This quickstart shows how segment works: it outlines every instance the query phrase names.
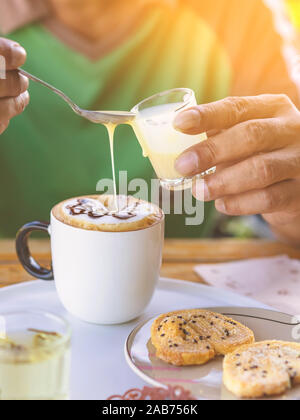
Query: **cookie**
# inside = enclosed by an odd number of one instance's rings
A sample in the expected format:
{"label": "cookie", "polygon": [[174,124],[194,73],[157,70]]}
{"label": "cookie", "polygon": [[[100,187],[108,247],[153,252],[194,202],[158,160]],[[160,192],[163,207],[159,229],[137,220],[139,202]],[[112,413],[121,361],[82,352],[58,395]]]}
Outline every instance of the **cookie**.
{"label": "cookie", "polygon": [[225,357],[223,367],[223,381],[228,390],[237,396],[243,398],[257,398],[276,395],[283,393],[294,385],[300,383],[300,344],[277,341],[265,341],[243,346],[231,354],[229,354]]}
{"label": "cookie", "polygon": [[160,316],[152,323],[151,334],[151,340],[156,350],[156,356],[161,359],[171,364],[179,366],[190,365],[199,365],[204,364],[218,355],[226,355],[242,345],[254,342],[254,335],[251,330],[239,323],[225,316],[205,310],[195,309],[171,312]]}

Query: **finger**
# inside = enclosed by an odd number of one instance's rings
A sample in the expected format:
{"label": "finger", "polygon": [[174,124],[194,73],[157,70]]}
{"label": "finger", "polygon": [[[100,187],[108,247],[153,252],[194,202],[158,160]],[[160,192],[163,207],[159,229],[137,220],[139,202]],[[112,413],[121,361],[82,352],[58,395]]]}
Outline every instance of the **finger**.
{"label": "finger", "polygon": [[18,71],[10,71],[6,73],[6,79],[0,79],[0,98],[9,97],[16,97],[27,90],[29,85],[29,81],[28,78],[24,76],[19,74]]}
{"label": "finger", "polygon": [[256,155],[246,160],[229,167],[218,168],[216,173],[202,180],[196,181],[204,184],[204,200],[209,201],[218,199],[228,195],[234,195],[257,189],[262,189],[287,179],[295,178],[300,175],[299,161],[300,157],[296,150],[292,148],[282,151],[282,150],[266,154]]}
{"label": "finger", "polygon": [[228,196],[221,199],[216,200],[215,205],[218,211],[225,214],[235,216],[273,213],[283,211],[293,211],[300,208],[300,188],[298,180],[287,180],[264,189],[252,191],[237,195]]}
{"label": "finger", "polygon": [[260,95],[251,97],[230,97],[223,100],[203,105],[196,106],[182,112],[175,118],[174,123],[175,128],[188,134],[198,134],[206,131],[227,129],[237,124],[251,119],[264,118],[269,118],[277,115],[284,105],[290,107],[294,105],[286,95]]}
{"label": "finger", "polygon": [[6,63],[6,70],[14,70],[21,66],[25,63],[26,59],[26,52],[24,48],[22,47],[17,43],[11,40],[4,38],[0,38],[0,56],[4,56]]}
{"label": "finger", "polygon": [[206,132],[207,137],[211,137],[216,136],[216,135],[221,133],[224,130],[215,129],[213,129]]}
{"label": "finger", "polygon": [[299,223],[300,213],[300,209],[297,209],[293,211],[285,211],[277,212],[273,213],[263,214],[264,219],[271,225],[276,226],[277,229],[280,226],[290,225],[291,223],[295,223],[295,222]]}
{"label": "finger", "polygon": [[9,121],[4,121],[6,122],[0,123],[0,135],[3,134],[3,133],[7,128],[9,124]]}
{"label": "finger", "polygon": [[276,118],[272,119],[251,120],[237,125],[188,149],[179,156],[175,163],[175,167],[178,172],[185,176],[192,176],[205,171],[212,167],[233,161],[237,161],[245,159],[255,154],[263,152],[275,150],[286,144],[291,136],[282,120]]}
{"label": "finger", "polygon": [[270,118],[276,115],[283,106],[294,106],[286,95],[261,95],[250,97],[230,97],[223,100],[207,104],[196,106],[181,112],[175,117],[174,124],[175,129],[191,135],[202,133],[214,129],[222,130],[248,120],[262,118]]}
{"label": "finger", "polygon": [[1,121],[6,121],[23,112],[26,106],[28,105],[29,101],[29,95],[28,91],[26,91],[19,96],[15,98],[10,98],[0,99],[0,115]]}

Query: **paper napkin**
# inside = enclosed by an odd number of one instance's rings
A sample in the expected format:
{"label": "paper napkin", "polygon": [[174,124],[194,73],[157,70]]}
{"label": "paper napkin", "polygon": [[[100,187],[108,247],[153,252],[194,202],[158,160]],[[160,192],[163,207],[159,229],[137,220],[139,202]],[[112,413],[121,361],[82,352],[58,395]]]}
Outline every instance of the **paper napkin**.
{"label": "paper napkin", "polygon": [[281,256],[246,260],[216,264],[202,264],[195,267],[195,272],[208,284],[215,287],[231,291],[254,299],[283,312],[294,315],[300,315],[300,260],[291,259],[287,256],[283,255]]}

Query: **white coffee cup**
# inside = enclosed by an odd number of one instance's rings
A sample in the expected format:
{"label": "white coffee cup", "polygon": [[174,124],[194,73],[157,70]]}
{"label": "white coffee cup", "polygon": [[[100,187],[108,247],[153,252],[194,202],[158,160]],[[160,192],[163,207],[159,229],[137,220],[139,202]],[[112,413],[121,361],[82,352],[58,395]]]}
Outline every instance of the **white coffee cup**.
{"label": "white coffee cup", "polygon": [[[114,324],[127,322],[141,315],[151,299],[158,280],[161,264],[164,233],[164,216],[158,221],[152,225],[138,230],[122,232],[113,232],[93,231],[71,226],[60,221],[51,213],[51,224],[43,222],[35,222],[29,223],[22,227],[17,235],[16,246],[19,259],[26,271],[35,277],[44,280],[55,280],[56,288],[60,299],[67,310],[75,316],[87,322],[101,324]],[[52,264],[53,270],[44,269],[31,257],[28,245],[28,239],[31,231],[46,231],[50,234],[51,240]]]}

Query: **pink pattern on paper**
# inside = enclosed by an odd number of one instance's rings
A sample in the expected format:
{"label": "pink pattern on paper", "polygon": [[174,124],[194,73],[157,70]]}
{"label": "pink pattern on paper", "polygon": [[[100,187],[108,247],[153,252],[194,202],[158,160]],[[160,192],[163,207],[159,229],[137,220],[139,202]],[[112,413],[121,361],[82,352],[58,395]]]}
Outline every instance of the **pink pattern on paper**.
{"label": "pink pattern on paper", "polygon": [[300,261],[295,259],[291,259],[286,255],[273,257],[252,259],[226,263],[216,264],[206,264],[195,266],[195,272],[201,276],[208,284],[221,289],[229,290],[242,295],[252,297],[256,300],[281,311],[292,315],[296,315],[300,314]]}

